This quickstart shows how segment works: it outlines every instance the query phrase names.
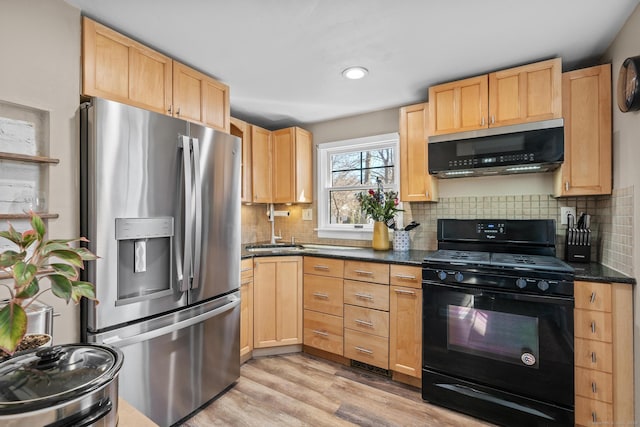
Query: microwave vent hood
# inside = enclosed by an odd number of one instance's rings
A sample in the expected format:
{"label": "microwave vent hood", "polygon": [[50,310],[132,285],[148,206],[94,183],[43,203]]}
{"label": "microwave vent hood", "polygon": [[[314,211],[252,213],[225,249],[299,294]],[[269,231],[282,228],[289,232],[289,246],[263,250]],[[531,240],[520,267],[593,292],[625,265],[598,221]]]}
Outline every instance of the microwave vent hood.
{"label": "microwave vent hood", "polygon": [[560,166],[564,159],[564,122],[562,118],[550,120],[443,135],[429,136],[428,141],[428,164],[429,174],[442,178],[449,178],[498,175],[552,171]]}

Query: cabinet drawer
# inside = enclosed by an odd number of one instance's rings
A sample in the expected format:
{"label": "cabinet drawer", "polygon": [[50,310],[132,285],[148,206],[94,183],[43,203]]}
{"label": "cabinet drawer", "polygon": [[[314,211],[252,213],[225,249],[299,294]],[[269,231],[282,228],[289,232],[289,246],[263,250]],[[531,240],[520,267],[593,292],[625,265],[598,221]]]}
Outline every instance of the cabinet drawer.
{"label": "cabinet drawer", "polygon": [[578,309],[582,309],[607,312],[611,312],[611,285],[603,283],[583,282],[576,281],[574,286],[575,308]]}
{"label": "cabinet drawer", "polygon": [[342,278],[344,271],[344,261],[342,260],[326,258],[312,257],[304,256],[304,274],[310,274]]}
{"label": "cabinet drawer", "polygon": [[253,277],[253,259],[251,258],[249,259],[245,259],[241,261],[241,283],[245,283],[247,279],[252,279]]}
{"label": "cabinet drawer", "polygon": [[343,316],[343,279],[339,278],[327,277],[304,274],[304,306],[305,310],[312,310],[329,314],[341,317]]}
{"label": "cabinet drawer", "polygon": [[612,374],[578,367],[575,367],[575,394],[587,398],[605,402],[612,403],[613,392],[612,389]]}
{"label": "cabinet drawer", "polygon": [[606,425],[612,425],[613,421],[613,412],[612,405],[607,403],[585,398],[580,396],[576,396],[575,401],[575,424],[583,426]]}
{"label": "cabinet drawer", "polygon": [[388,339],[365,333],[355,331],[348,329],[344,329],[344,356],[351,359],[356,360],[388,370]]}
{"label": "cabinet drawer", "polygon": [[344,280],[344,303],[364,307],[387,311],[389,310],[389,287],[384,285],[346,280]]}
{"label": "cabinet drawer", "polygon": [[304,344],[316,348],[343,356],[343,318],[308,310],[304,310]]}
{"label": "cabinet drawer", "polygon": [[603,342],[576,338],[575,341],[575,365],[589,369],[593,369],[609,373],[612,373],[612,344]]}
{"label": "cabinet drawer", "polygon": [[349,329],[372,334],[383,337],[388,338],[389,334],[389,312],[360,307],[346,304],[344,307],[344,327]]}
{"label": "cabinet drawer", "polygon": [[576,309],[574,312],[574,333],[576,337],[607,342],[611,342],[612,338],[612,322],[610,313],[596,311]]}
{"label": "cabinet drawer", "polygon": [[383,284],[389,284],[389,265],[387,264],[366,262],[354,261],[345,261],[344,270],[344,278],[348,279],[378,283]]}
{"label": "cabinet drawer", "polygon": [[421,277],[422,271],[421,267],[415,267],[399,265],[390,265],[390,284],[392,285],[409,287],[421,289],[422,288]]}

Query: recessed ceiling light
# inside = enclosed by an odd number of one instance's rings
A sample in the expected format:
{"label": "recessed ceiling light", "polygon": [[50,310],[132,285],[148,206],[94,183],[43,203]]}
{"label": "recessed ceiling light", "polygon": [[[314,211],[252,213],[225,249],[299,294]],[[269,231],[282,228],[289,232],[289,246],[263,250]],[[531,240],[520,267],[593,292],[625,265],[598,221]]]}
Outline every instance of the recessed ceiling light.
{"label": "recessed ceiling light", "polygon": [[354,80],[356,79],[360,79],[364,77],[368,74],[368,70],[366,68],[359,66],[354,66],[346,68],[342,73],[342,74],[345,78]]}

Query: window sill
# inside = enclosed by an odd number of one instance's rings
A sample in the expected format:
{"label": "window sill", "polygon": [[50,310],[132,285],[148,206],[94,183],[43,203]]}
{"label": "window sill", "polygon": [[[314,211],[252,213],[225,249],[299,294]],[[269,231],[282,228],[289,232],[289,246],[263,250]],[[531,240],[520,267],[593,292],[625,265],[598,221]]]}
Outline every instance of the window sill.
{"label": "window sill", "polygon": [[317,233],[319,238],[341,239],[344,240],[372,240],[372,230],[362,229],[324,229],[317,229]]}

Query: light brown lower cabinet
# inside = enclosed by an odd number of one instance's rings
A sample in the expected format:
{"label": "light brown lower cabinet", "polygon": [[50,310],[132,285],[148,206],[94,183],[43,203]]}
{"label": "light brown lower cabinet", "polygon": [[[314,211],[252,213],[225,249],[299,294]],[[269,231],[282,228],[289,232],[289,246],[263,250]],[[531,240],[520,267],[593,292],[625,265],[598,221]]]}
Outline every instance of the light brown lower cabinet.
{"label": "light brown lower cabinet", "polygon": [[634,425],[633,356],[633,303],[632,286],[627,284],[586,282],[576,281],[574,289],[575,301],[574,319],[575,353],[575,423],[579,426],[623,425]]}
{"label": "light brown lower cabinet", "polygon": [[241,260],[241,277],[240,286],[241,304],[240,327],[240,352],[241,362],[249,358],[253,349],[253,287],[254,283],[253,278],[253,258]]}
{"label": "light brown lower cabinet", "polygon": [[303,344],[303,315],[302,285],[303,281],[302,272],[302,257],[296,256],[285,256],[283,257],[270,257],[256,258],[254,265],[254,348],[264,348],[298,344]]}

